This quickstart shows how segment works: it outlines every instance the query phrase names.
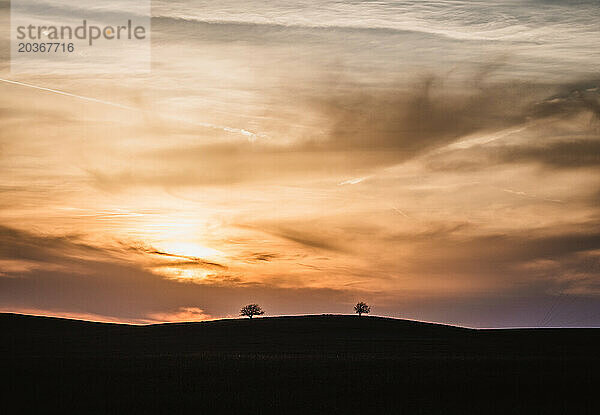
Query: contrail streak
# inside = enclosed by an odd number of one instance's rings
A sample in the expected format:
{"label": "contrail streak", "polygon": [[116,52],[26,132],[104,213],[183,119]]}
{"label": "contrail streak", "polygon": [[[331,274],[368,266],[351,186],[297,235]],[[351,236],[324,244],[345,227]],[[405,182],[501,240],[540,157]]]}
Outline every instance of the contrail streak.
{"label": "contrail streak", "polygon": [[83,100],[102,104],[116,107],[129,110],[137,110],[136,108],[112,102],[108,101],[100,100],[95,98],[78,95],[54,89],[42,87],[26,83],[10,80],[0,78],[1,82],[27,87],[35,89],[49,92],[61,95],[75,98]]}
{"label": "contrail streak", "polygon": [[[91,97],[83,96],[59,90],[39,86],[27,83],[0,78],[0,82],[6,83],[48,92],[83,100],[110,106],[126,110],[144,112],[144,111],[137,108],[109,101],[102,100]],[[199,122],[195,122],[183,119],[177,118],[177,121],[181,121],[206,128],[218,129],[227,132],[241,134],[254,141],[259,135],[248,130]]]}

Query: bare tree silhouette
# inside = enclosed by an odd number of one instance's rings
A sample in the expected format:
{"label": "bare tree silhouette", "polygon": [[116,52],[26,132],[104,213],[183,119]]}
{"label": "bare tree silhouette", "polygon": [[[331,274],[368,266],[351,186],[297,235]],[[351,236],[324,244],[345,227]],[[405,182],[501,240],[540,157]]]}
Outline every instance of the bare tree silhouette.
{"label": "bare tree silhouette", "polygon": [[251,319],[252,319],[254,315],[262,315],[265,313],[264,312],[258,304],[251,304],[244,306],[240,311],[240,315],[243,316],[247,316]]}
{"label": "bare tree silhouette", "polygon": [[364,314],[368,314],[370,311],[370,306],[363,302],[358,302],[354,307],[355,312],[360,316],[364,313]]}

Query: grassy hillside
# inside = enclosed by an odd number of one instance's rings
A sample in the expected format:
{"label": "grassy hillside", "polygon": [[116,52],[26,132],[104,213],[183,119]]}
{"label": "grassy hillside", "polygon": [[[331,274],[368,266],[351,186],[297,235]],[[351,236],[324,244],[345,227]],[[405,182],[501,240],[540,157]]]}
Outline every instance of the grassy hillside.
{"label": "grassy hillside", "polygon": [[138,326],[97,323],[42,317],[0,314],[0,327],[3,337],[0,353],[6,399],[12,399],[26,391],[31,399],[19,402],[23,408],[38,410],[49,407],[86,413],[132,412],[141,413],[320,413],[519,413],[591,413],[596,403],[587,390],[598,386],[600,329],[578,329],[475,330],[387,318],[327,315],[224,320],[208,322]]}

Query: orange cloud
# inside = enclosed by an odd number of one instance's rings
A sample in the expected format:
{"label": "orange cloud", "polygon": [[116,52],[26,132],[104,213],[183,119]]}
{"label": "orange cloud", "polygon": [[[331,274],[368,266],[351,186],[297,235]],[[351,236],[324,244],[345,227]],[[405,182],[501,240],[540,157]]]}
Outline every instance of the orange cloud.
{"label": "orange cloud", "polygon": [[206,313],[201,309],[197,307],[180,307],[179,309],[173,312],[153,313],[149,314],[149,318],[154,321],[159,322],[186,322],[201,321],[213,319],[213,317]]}

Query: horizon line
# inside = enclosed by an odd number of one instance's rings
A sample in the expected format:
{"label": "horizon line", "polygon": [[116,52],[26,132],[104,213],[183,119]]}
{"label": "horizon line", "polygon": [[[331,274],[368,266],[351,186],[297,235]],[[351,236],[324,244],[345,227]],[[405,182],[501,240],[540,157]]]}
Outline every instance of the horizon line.
{"label": "horizon line", "polygon": [[[256,319],[262,319],[292,317],[307,317],[330,316],[365,318],[377,318],[443,326],[477,331],[482,330],[539,330],[574,329],[600,329],[600,327],[590,326],[552,326],[548,327],[528,326],[496,327],[473,327],[447,323],[379,315],[369,315],[359,316],[355,314],[324,313],[318,314],[290,314],[272,315],[261,317],[256,316]],[[0,311],[0,315],[12,315],[28,317],[35,317],[91,323],[102,324],[143,327],[174,324],[196,324],[200,323],[233,320],[245,321],[250,319],[242,316],[217,318],[213,319],[181,321],[173,321],[155,322],[139,323],[116,321],[87,319],[70,317],[63,317],[54,315],[42,314],[32,314],[7,311]]]}

